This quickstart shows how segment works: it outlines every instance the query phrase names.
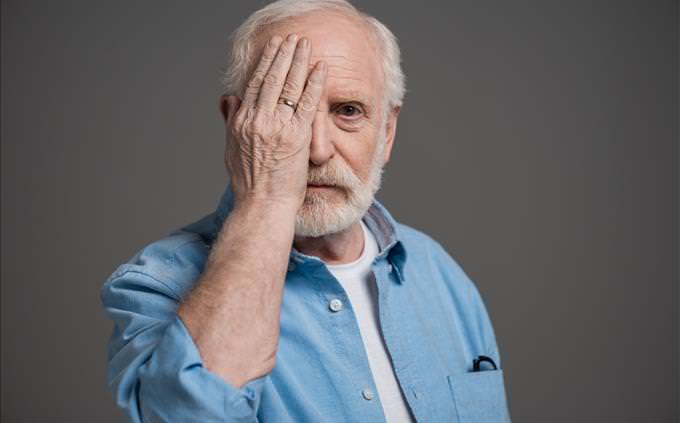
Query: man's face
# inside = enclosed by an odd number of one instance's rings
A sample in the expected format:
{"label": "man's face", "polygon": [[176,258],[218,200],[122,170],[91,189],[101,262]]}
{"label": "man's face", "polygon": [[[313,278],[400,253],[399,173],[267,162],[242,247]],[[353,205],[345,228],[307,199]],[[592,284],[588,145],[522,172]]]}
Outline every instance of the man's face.
{"label": "man's face", "polygon": [[310,70],[318,60],[324,60],[328,65],[327,80],[312,127],[308,183],[305,201],[296,216],[296,236],[320,236],[346,229],[364,215],[380,185],[382,167],[389,159],[399,109],[391,110],[383,120],[384,80],[380,60],[381,56],[366,27],[353,18],[330,12],[322,12],[289,19],[271,26],[257,38],[260,46],[275,33],[285,37],[291,32],[310,39],[312,48]]}

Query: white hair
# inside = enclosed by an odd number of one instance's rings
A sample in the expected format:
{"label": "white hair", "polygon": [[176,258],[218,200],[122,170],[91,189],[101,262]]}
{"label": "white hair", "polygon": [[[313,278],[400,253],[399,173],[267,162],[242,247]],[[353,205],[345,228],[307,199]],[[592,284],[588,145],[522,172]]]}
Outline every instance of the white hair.
{"label": "white hair", "polygon": [[387,27],[375,18],[360,11],[346,0],[277,0],[251,14],[236,30],[232,35],[232,45],[230,62],[224,74],[223,79],[224,93],[230,95],[242,95],[247,83],[248,71],[253,63],[253,46],[256,36],[267,26],[284,20],[288,18],[297,17],[315,11],[334,10],[356,17],[365,22],[382,55],[382,66],[385,82],[384,114],[393,107],[401,106],[405,92],[405,78],[401,66],[400,50],[395,36]]}

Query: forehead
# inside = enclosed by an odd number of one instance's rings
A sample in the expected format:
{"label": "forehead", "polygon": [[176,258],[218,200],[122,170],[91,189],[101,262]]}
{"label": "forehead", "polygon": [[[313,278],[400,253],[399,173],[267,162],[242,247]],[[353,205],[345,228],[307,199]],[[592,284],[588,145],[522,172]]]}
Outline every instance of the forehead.
{"label": "forehead", "polygon": [[324,60],[328,65],[328,71],[326,93],[329,97],[365,97],[361,100],[368,100],[377,105],[383,94],[384,81],[380,59],[380,53],[366,24],[357,18],[338,13],[339,12],[313,12],[299,17],[289,18],[270,26],[257,37],[258,53],[269,38],[276,34],[284,37],[291,33],[295,33],[310,40],[312,48],[310,63],[310,70],[318,60]]}

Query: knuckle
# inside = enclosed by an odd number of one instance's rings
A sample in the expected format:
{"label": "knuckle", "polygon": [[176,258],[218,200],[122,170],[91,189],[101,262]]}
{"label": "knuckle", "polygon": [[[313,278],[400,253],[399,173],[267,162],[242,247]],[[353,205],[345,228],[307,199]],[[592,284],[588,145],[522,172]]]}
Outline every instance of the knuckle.
{"label": "knuckle", "polygon": [[236,139],[238,138],[240,134],[240,130],[241,126],[236,121],[231,125],[229,127],[229,134],[231,138]]}
{"label": "knuckle", "polygon": [[234,119],[234,120],[228,127],[228,134],[230,138],[235,139],[239,138],[240,134],[240,129],[242,126],[239,121],[238,119]]}
{"label": "knuckle", "polygon": [[289,94],[298,92],[300,88],[299,84],[296,82],[289,80],[287,80],[284,85],[283,89],[285,93]]}
{"label": "knuckle", "polygon": [[262,83],[264,81],[265,77],[264,73],[261,71],[255,71],[248,83],[248,88],[254,89],[259,88],[259,87]]}
{"label": "knuckle", "polygon": [[246,134],[251,135],[260,133],[260,132],[262,128],[261,124],[258,120],[252,119],[254,120],[249,121],[247,125],[245,127]]}
{"label": "knuckle", "polygon": [[251,134],[263,135],[266,131],[268,119],[265,118],[263,114],[258,114],[248,123],[248,129]]}
{"label": "knuckle", "polygon": [[314,98],[309,92],[305,92],[302,97],[298,107],[302,108],[304,112],[308,112],[313,110],[315,106],[314,103]]}
{"label": "knuckle", "polygon": [[279,81],[279,77],[275,74],[273,73],[268,73],[264,78],[264,83],[270,85],[277,85]]}
{"label": "knuckle", "polygon": [[292,54],[294,50],[293,51],[293,46],[291,46],[286,43],[285,43],[280,47],[279,51],[279,55],[283,57],[286,57]]}

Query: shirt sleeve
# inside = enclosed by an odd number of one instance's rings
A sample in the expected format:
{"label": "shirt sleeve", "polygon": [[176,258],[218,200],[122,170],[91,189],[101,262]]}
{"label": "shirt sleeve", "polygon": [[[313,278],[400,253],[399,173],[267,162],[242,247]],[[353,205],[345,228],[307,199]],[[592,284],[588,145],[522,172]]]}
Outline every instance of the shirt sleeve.
{"label": "shirt sleeve", "polygon": [[501,357],[492,322],[482,297],[476,285],[457,262],[448,253],[441,244],[435,241],[435,255],[442,266],[442,271],[446,273],[452,281],[451,285],[456,287],[457,292],[456,296],[460,295],[462,300],[459,304],[465,318],[466,323],[465,327],[470,329],[466,333],[470,342],[477,351],[475,355],[481,354],[492,358],[498,369],[501,369]]}
{"label": "shirt sleeve", "polygon": [[102,287],[101,297],[106,313],[114,321],[114,328],[108,346],[108,383],[114,393],[116,402],[134,423],[158,422],[255,422],[264,384],[269,374],[250,381],[238,389],[204,367],[198,350],[181,319],[175,314],[180,298],[168,285],[146,273],[132,270],[115,272]]}

